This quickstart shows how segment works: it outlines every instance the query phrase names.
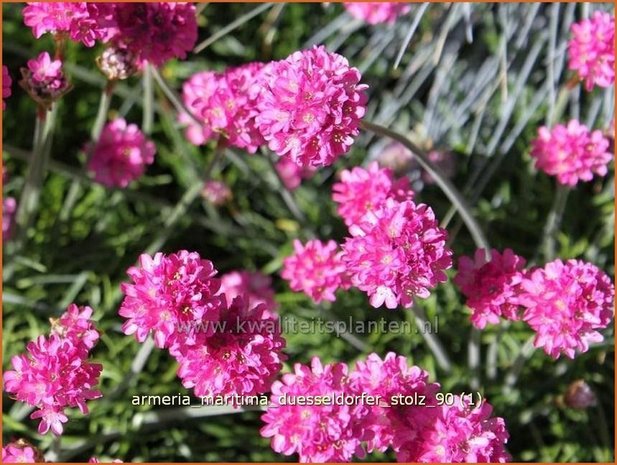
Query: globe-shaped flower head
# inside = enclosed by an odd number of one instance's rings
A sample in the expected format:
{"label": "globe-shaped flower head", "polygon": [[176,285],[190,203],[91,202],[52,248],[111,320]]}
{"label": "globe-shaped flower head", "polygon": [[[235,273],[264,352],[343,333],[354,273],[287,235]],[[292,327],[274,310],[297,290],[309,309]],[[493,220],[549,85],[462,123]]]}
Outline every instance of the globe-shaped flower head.
{"label": "globe-shaped flower head", "polygon": [[594,175],[605,176],[608,171],[607,165],[612,160],[612,154],[608,151],[609,142],[599,130],[591,131],[584,125],[575,120],[571,120],[567,125],[560,124],[551,129],[543,126],[539,129],[537,138],[533,141],[531,155],[535,160],[535,167],[555,177],[560,184],[575,186],[579,181],[590,181]]}
{"label": "globe-shaped flower head", "polygon": [[135,124],[128,124],[123,118],[117,118],[104,127],[99,139],[94,146],[86,149],[90,152],[90,159],[88,163],[88,170],[92,172],[96,181],[109,187],[119,187],[124,188],[144,173],[146,165],[153,164],[156,149],[154,143],[146,138],[145,136]]}
{"label": "globe-shaped flower head", "polygon": [[603,337],[597,330],[608,326],[613,317],[614,287],[610,278],[593,264],[573,259],[564,262],[559,259],[531,272],[521,284],[523,290],[519,298],[521,304],[525,307],[523,318],[536,333],[534,343],[535,347],[542,347],[548,355],[556,359],[562,354],[574,359],[575,351],[586,352],[590,343],[603,341]]}
{"label": "globe-shaped flower head", "polygon": [[580,79],[584,81],[585,89],[590,92],[594,86],[606,88],[614,83],[615,75],[614,71],[615,55],[614,40],[615,30],[614,17],[605,12],[596,11],[591,18],[572,24],[571,29],[572,37],[568,44],[569,62],[569,69],[576,71]]}
{"label": "globe-shaped flower head", "polygon": [[257,126],[271,150],[281,156],[289,157],[300,166],[329,166],[340,156],[347,152],[359,132],[358,128],[360,120],[365,114],[367,97],[365,93],[366,85],[360,84],[361,74],[356,68],[350,67],[348,61],[340,55],[329,52],[322,46],[316,46],[311,49],[296,52],[284,60],[272,63],[262,72],[263,90],[258,103],[259,114],[256,119]]}

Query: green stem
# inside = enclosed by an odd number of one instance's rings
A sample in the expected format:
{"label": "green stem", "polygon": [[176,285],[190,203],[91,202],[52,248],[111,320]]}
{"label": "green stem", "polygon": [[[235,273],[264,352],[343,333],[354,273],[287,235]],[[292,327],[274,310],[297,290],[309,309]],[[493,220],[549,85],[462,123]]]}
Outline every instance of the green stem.
{"label": "green stem", "polygon": [[115,84],[115,81],[108,81],[108,82],[102,91],[98,109],[96,119],[91,132],[91,140],[94,142],[98,141],[99,138],[105,123],[107,121],[107,117],[113,93],[113,88]]}
{"label": "green stem", "polygon": [[154,114],[153,102],[154,96],[153,96],[152,73],[153,68],[150,64],[146,64],[143,73],[143,112],[142,129],[145,134],[150,135],[152,131],[153,121],[153,112]]}
{"label": "green stem", "polygon": [[367,121],[362,121],[360,124],[364,129],[385,137],[388,137],[401,143],[415,155],[419,163],[433,178],[444,193],[450,200],[456,208],[464,221],[478,248],[482,248],[486,251],[490,251],[490,247],[488,241],[476,219],[473,217],[471,209],[467,202],[455,186],[449,180],[441,170],[430,161],[424,152],[403,135],[384,127]]}
{"label": "green stem", "polygon": [[556,191],[553,204],[547,218],[544,228],[541,249],[546,261],[552,260],[555,256],[555,250],[556,246],[555,241],[555,237],[560,227],[570,190],[571,189],[567,186],[559,184]]}
{"label": "green stem", "polygon": [[285,185],[284,181],[280,174],[276,168],[275,163],[272,158],[268,153],[263,153],[268,162],[277,179],[279,184],[279,188],[278,190],[283,200],[290,211],[297,221],[302,224],[306,224],[306,217],[302,211],[299,207],[293,195]]}
{"label": "green stem", "polygon": [[49,112],[40,109],[36,118],[32,155],[28,168],[23,189],[20,198],[16,218],[16,226],[17,230],[15,236],[19,243],[23,244],[28,229],[38,208],[39,199],[50,156],[52,141],[53,130],[57,108],[57,104],[54,104]]}
{"label": "green stem", "polygon": [[476,328],[472,326],[470,333],[470,338],[468,344],[468,366],[471,372],[470,387],[474,390],[479,388],[480,384],[480,362],[481,358],[480,349],[481,344],[480,331]]}
{"label": "green stem", "polygon": [[235,29],[241,26],[248,21],[274,5],[273,3],[266,3],[261,5],[260,5],[247,13],[239,17],[235,20],[227,25],[199,44],[194,48],[193,53],[199,53],[204,50],[209,46]]}
{"label": "green stem", "polygon": [[[421,331],[421,334],[429,349],[433,354],[438,365],[446,373],[450,373],[452,368],[452,364],[448,355],[443,345],[438,337],[430,331]],[[414,315],[415,323],[418,328],[422,328],[426,327],[427,318],[425,312],[419,308],[417,303],[417,301],[411,309]]]}
{"label": "green stem", "polygon": [[534,342],[535,336],[531,336],[522,347],[517,357],[505,377],[505,391],[511,391],[518,379],[526,361],[531,357],[535,350],[533,342]]}
{"label": "green stem", "polygon": [[[403,135],[382,126],[366,121],[361,121],[361,127],[376,134],[390,138],[399,142],[412,152],[420,164],[433,178],[458,211],[473,238],[477,248],[482,248],[489,258],[491,249],[489,243],[480,226],[474,217],[471,208],[463,196],[439,168],[432,163],[424,152]],[[480,335],[476,329],[472,327],[468,345],[468,364],[472,374],[471,383],[472,387],[479,386],[480,381]]]}
{"label": "green stem", "polygon": [[161,75],[156,68],[152,68],[151,70],[154,78],[161,89],[179,113],[184,113],[188,115],[194,123],[200,126],[203,125],[203,121],[200,121],[192,112],[182,101]]}

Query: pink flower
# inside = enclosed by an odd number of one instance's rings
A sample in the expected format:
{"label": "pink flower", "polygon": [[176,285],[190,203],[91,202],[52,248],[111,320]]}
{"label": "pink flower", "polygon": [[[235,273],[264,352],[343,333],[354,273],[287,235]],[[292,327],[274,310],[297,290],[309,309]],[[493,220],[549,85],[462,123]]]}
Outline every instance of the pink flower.
{"label": "pink flower", "polygon": [[194,117],[198,118],[203,124],[199,125],[185,113],[181,113],[179,117],[180,122],[188,125],[186,135],[188,140],[193,144],[200,145],[210,140],[222,137],[224,142],[232,146],[244,149],[251,153],[255,153],[258,148],[264,141],[255,124],[255,119],[258,114],[257,103],[261,90],[258,84],[258,79],[264,65],[260,63],[250,63],[239,67],[227,69],[224,73],[200,72],[193,75],[183,86],[183,101]]}
{"label": "pink flower", "polygon": [[[248,63],[248,64],[227,70],[224,76],[232,98],[224,102],[226,110],[230,117],[225,128],[227,138],[230,145],[244,149],[251,153],[255,153],[259,147],[265,142],[256,125],[256,118],[259,113],[257,107],[262,90],[258,82],[265,66],[261,63]],[[216,93],[215,100],[220,94]]]}
{"label": "pink flower", "polygon": [[398,17],[407,13],[410,11],[410,6],[404,3],[372,2],[363,2],[361,3],[344,3],[344,6],[348,13],[355,18],[362,20],[371,25],[382,23],[394,24]]}
{"label": "pink flower", "polygon": [[2,448],[2,463],[31,463],[44,462],[44,459],[40,451],[25,440],[20,439],[17,441],[9,443]]}
{"label": "pink flower", "polygon": [[518,303],[517,298],[525,264],[525,259],[514,254],[511,249],[505,249],[502,254],[493,248],[490,258],[487,258],[484,249],[477,249],[473,259],[465,256],[460,258],[458,273],[454,279],[454,283],[460,287],[462,292],[467,298],[467,304],[472,310],[471,322],[479,329],[483,329],[487,323],[494,324],[499,323],[501,317],[514,320],[518,319]]}
{"label": "pink flower", "polygon": [[50,56],[47,52],[43,52],[35,59],[28,60],[27,67],[21,69],[22,77],[20,84],[36,102],[43,106],[48,107],[57,100],[69,91],[71,87],[63,72],[63,65],[62,61],[58,59],[52,60]]}
{"label": "pink flower", "polygon": [[244,270],[228,272],[221,276],[221,285],[219,293],[225,295],[227,303],[230,304],[236,297],[241,296],[246,300],[249,307],[251,308],[261,304],[265,305],[264,314],[267,318],[277,318],[278,304],[275,299],[275,294],[272,288],[272,281],[270,277],[259,272],[253,272]]}
{"label": "pink flower", "polygon": [[480,406],[472,407],[467,400],[455,394],[452,405],[443,404],[434,408],[421,409],[411,412],[408,423],[413,434],[400,428],[402,444],[397,452],[397,461],[402,462],[452,463],[505,463],[511,459],[504,446],[509,437],[504,420],[499,417],[491,417],[492,409],[491,405],[484,401]]}
{"label": "pink flower", "polygon": [[[359,416],[365,429],[371,431],[371,437],[367,443],[368,452],[375,450],[384,452],[391,447],[398,451],[400,437],[412,436],[416,432],[406,423],[409,417],[425,409],[432,408],[436,405],[434,398],[435,393],[439,390],[439,385],[435,383],[429,383],[427,372],[415,366],[409,366],[406,358],[390,351],[383,360],[375,353],[370,354],[365,361],[358,361],[355,369],[350,376],[351,392],[357,395],[363,395],[380,396],[380,404],[375,406],[359,406],[363,411],[363,415]],[[401,406],[401,396],[418,399],[417,405],[409,406]],[[420,400],[424,399],[426,403]]]}
{"label": "pink flower", "polygon": [[206,322],[199,325],[195,341],[188,344],[179,344],[178,353],[174,354],[179,363],[178,374],[185,388],[194,388],[195,396],[254,395],[266,392],[282,367],[282,363],[286,358],[282,352],[286,341],[281,337],[279,324],[276,319],[269,316],[267,307],[263,304],[252,305],[241,297],[236,297],[221,313],[221,319],[213,325],[215,331],[211,335]]}
{"label": "pink flower", "polygon": [[67,35],[70,39],[82,43],[88,47],[94,46],[97,40],[106,41],[109,37],[109,30],[115,25],[111,16],[112,9],[111,5],[100,3],[78,2],[74,3],[62,2],[36,2],[27,4],[23,11],[24,23],[32,29],[34,35],[37,39],[46,33]]}
{"label": "pink flower", "polygon": [[400,201],[413,199],[413,192],[409,187],[408,181],[405,177],[395,180],[391,170],[387,168],[380,168],[377,162],[371,162],[367,169],[360,167],[355,167],[351,170],[343,170],[340,177],[341,182],[334,184],[332,198],[338,205],[337,211],[348,227],[361,223],[368,212],[374,213],[382,207],[388,197]]}
{"label": "pink flower", "polygon": [[191,3],[179,3],[153,2],[151,3],[115,3],[113,19],[115,24],[113,39],[114,43],[126,47],[136,55],[141,63],[149,62],[156,66],[160,66],[170,59],[177,58],[184,59],[195,44],[197,37],[197,28],[195,6]]}
{"label": "pink flower", "polygon": [[615,30],[614,17],[606,12],[596,11],[590,19],[585,19],[577,23],[572,24],[571,29],[572,36],[568,44],[569,61],[568,65],[569,69],[576,71],[580,79],[585,81],[585,89],[590,92],[595,85],[605,88],[611,86],[615,79],[614,69],[615,57],[614,40]]}
{"label": "pink flower", "polygon": [[590,181],[594,174],[605,176],[608,171],[607,165],[612,159],[612,154],[608,152],[609,142],[599,130],[591,131],[584,125],[575,120],[571,120],[567,126],[560,124],[549,130],[545,125],[539,129],[537,139],[533,141],[531,155],[535,160],[535,166],[550,175],[557,177],[558,182],[565,185],[574,186],[580,181]]}
{"label": "pink flower", "polygon": [[284,185],[288,190],[293,191],[299,187],[303,179],[310,179],[315,173],[315,168],[311,167],[302,167],[293,162],[290,158],[282,157],[276,162],[275,167]]}
{"label": "pink flower", "polygon": [[263,91],[258,103],[259,114],[256,119],[257,126],[270,148],[279,155],[289,157],[300,166],[329,166],[340,156],[347,152],[359,132],[358,128],[360,120],[365,114],[366,97],[365,90],[367,86],[360,83],[360,72],[355,68],[351,68],[345,58],[337,54],[328,52],[322,45],[311,49],[296,52],[284,60],[271,63],[262,73]]}
{"label": "pink flower", "polygon": [[534,347],[542,347],[547,354],[556,359],[562,354],[574,359],[575,351],[586,352],[590,343],[603,341],[603,337],[597,330],[608,326],[613,317],[614,289],[611,279],[593,264],[571,259],[565,262],[558,259],[541,268],[531,271],[522,282],[522,293],[518,299],[525,309],[523,319],[536,333]]}
{"label": "pink flower", "polygon": [[11,197],[5,197],[3,200],[3,209],[2,216],[3,214],[2,234],[3,242],[10,239],[11,237],[14,224],[14,218],[17,208],[16,200]]}
{"label": "pink flower", "polygon": [[88,164],[88,170],[92,172],[96,181],[108,187],[119,187],[124,188],[144,174],[145,166],[153,163],[156,150],[154,143],[148,140],[135,124],[128,124],[123,118],[117,118],[104,127],[98,141],[85,149],[91,154]]}
{"label": "pink flower", "polygon": [[7,67],[3,65],[2,68],[2,85],[3,111],[6,107],[4,100],[11,96],[11,88],[12,80],[8,71]]}
{"label": "pink flower", "polygon": [[37,408],[30,418],[41,419],[38,429],[39,434],[46,434],[50,429],[58,436],[63,433],[63,423],[69,421],[63,410],[68,407],[78,407],[83,414],[88,414],[87,400],[99,398],[102,394],[96,389],[102,368],[100,364],[87,362],[90,351],[98,339],[98,334],[89,318],[92,310],[87,307],[82,310],[72,304],[67,311],[55,324],[54,330],[49,337],[41,336],[27,345],[27,355],[14,356],[11,361],[14,370],[4,372],[4,388],[6,392],[13,394],[16,399]]}
{"label": "pink flower", "polygon": [[91,318],[93,313],[93,309],[87,306],[81,308],[74,304],[71,304],[63,315],[57,320],[51,319],[52,329],[52,334],[71,340],[75,346],[83,346],[83,349],[87,351],[93,348],[99,340],[99,334],[95,327]]}
{"label": "pink flower", "polygon": [[[188,125],[185,134],[186,138],[194,145],[202,145],[218,136],[213,132],[212,123],[207,117],[210,113],[206,113],[205,109],[208,108],[208,103],[217,90],[221,80],[221,76],[215,72],[207,71],[203,71],[194,74],[183,84],[182,99],[184,104],[196,118],[201,118],[204,123],[200,125],[196,124],[190,116],[185,113],[180,113],[178,117],[180,123]],[[222,109],[220,113],[225,113]]]}
{"label": "pink flower", "polygon": [[232,197],[232,193],[229,187],[224,182],[213,180],[209,180],[204,183],[202,195],[207,201],[216,206],[222,205],[229,201]]}
{"label": "pink flower", "polygon": [[[348,393],[348,367],[342,363],[335,363],[323,366],[318,357],[313,357],[310,367],[300,364],[294,365],[294,373],[283,374],[282,381],[275,381],[272,386],[271,403],[262,419],[267,424],[259,431],[263,437],[272,438],[271,445],[274,451],[286,455],[297,453],[301,463],[334,462],[348,462],[355,455],[364,456],[361,445],[362,441],[368,439],[368,433],[360,429],[356,405],[335,405],[334,396]],[[306,398],[329,397],[333,400],[325,405],[297,405],[301,395]]]}
{"label": "pink flower", "polygon": [[143,342],[152,331],[156,346],[160,348],[169,348],[173,356],[189,339],[195,338],[199,323],[217,321],[224,302],[222,297],[217,295],[220,285],[219,279],[215,278],[217,271],[209,260],[202,259],[197,252],[181,251],[167,256],[159,252],[153,257],[143,253],[139,259],[139,266],[129,268],[127,272],[133,283],[122,283],[124,298],[118,314],[127,319],[121,328],[126,335],[134,334],[138,342]]}
{"label": "pink flower", "polygon": [[411,308],[414,296],[426,298],[430,295],[430,289],[447,279],[445,271],[452,266],[451,251],[445,247],[447,232],[439,227],[432,209],[424,204],[416,204],[412,201],[398,202],[389,197],[382,208],[374,213],[368,212],[362,225],[355,225],[350,228],[350,236],[343,245],[343,262],[351,276],[352,284],[369,295],[371,305],[377,308],[385,303],[386,307],[392,309],[400,305]]}
{"label": "pink flower", "polygon": [[[101,461],[96,457],[91,457],[88,462],[89,463],[101,463]],[[102,463],[125,463],[121,460],[117,459],[114,459],[110,461],[112,462],[106,461]]]}
{"label": "pink flower", "polygon": [[281,276],[288,281],[292,290],[301,291],[308,295],[314,302],[318,303],[324,300],[332,302],[336,300],[335,293],[339,288],[348,288],[349,284],[345,267],[341,259],[341,254],[336,243],[331,240],[326,243],[313,239],[302,245],[300,241],[294,239],[294,254],[284,260]]}

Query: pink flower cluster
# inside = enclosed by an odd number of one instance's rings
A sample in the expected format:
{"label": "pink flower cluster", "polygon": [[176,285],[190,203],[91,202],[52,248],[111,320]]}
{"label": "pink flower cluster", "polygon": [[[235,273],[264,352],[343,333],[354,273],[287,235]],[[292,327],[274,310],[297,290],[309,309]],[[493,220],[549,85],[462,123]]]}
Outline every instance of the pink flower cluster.
{"label": "pink flower cluster", "polygon": [[590,343],[603,341],[603,337],[597,330],[608,326],[613,318],[614,310],[614,287],[611,279],[594,265],[573,259],[564,262],[559,259],[547,264],[542,268],[530,271],[521,284],[522,290],[519,300],[524,309],[523,320],[537,333],[534,342],[535,347],[542,347],[547,354],[556,359],[562,354],[574,359],[575,351],[586,352]]}
{"label": "pink flower cluster", "polygon": [[117,118],[104,127],[98,140],[95,144],[85,148],[91,154],[88,163],[88,170],[92,172],[96,181],[108,187],[118,187],[125,188],[133,181],[143,175],[146,166],[153,163],[156,150],[154,143],[148,140],[135,124],[128,124],[123,118]]}
{"label": "pink flower cluster", "polygon": [[285,341],[280,335],[276,319],[272,317],[268,308],[262,303],[250,305],[248,300],[241,296],[227,303],[215,328],[215,332],[210,335],[202,331],[197,333],[195,340],[181,345],[179,353],[175,355],[179,365],[178,374],[185,388],[193,388],[196,396],[234,395],[254,395],[268,391],[274,378],[280,370],[285,357],[281,352],[285,345]]}
{"label": "pink flower cluster", "polygon": [[260,63],[249,63],[236,68],[231,68],[222,73],[207,71],[195,73],[183,86],[183,102],[193,115],[199,119],[199,125],[188,115],[182,112],[179,116],[180,123],[188,124],[186,132],[187,139],[192,143],[197,145],[204,144],[209,140],[222,138],[229,145],[245,149],[251,153],[255,153],[258,148],[264,141],[255,124],[255,119],[258,113],[256,104],[260,93],[260,86],[258,82],[264,65]]}
{"label": "pink flower cluster", "polygon": [[424,204],[416,204],[410,200],[399,202],[392,198],[388,198],[383,206],[374,213],[369,212],[362,223],[351,226],[349,230],[351,236],[342,244],[343,252],[343,261],[352,280],[352,284],[368,294],[372,307],[379,307],[385,303],[386,307],[392,309],[398,306],[412,307],[414,297],[427,298],[430,294],[430,289],[447,280],[445,271],[452,266],[451,252],[446,246],[447,232],[439,226],[432,209]]}
{"label": "pink flower cluster", "polygon": [[493,248],[488,258],[486,251],[478,248],[473,258],[463,256],[459,259],[458,272],[453,281],[467,298],[466,304],[472,309],[471,323],[479,329],[485,328],[486,324],[496,324],[503,318],[514,320],[518,319],[518,299],[519,287],[523,279],[524,273],[525,259],[517,255],[510,249],[505,249],[503,254]]}
{"label": "pink flower cluster", "polygon": [[41,52],[37,58],[28,60],[26,68],[21,68],[22,76],[20,84],[36,102],[45,107],[48,107],[71,89],[71,86],[64,74],[62,61],[58,59],[52,60],[50,56],[47,52]]}
{"label": "pink flower cluster", "polygon": [[336,300],[335,293],[339,288],[347,289],[350,285],[345,266],[341,258],[342,253],[335,241],[331,240],[326,243],[314,239],[309,241],[304,245],[298,240],[293,241],[294,254],[284,260],[281,276],[288,281],[292,290],[304,292],[317,303],[324,300],[332,302]]}
{"label": "pink flower cluster", "polygon": [[4,100],[11,96],[11,88],[12,80],[8,71],[7,67],[3,65],[2,68],[2,91],[3,107],[2,105],[3,110],[6,109],[6,104]]}
{"label": "pink flower cluster", "polygon": [[13,369],[4,373],[4,391],[14,395],[16,399],[37,408],[29,418],[35,419],[41,418],[38,429],[40,434],[45,434],[51,429],[54,434],[59,435],[63,433],[63,423],[69,421],[64,412],[66,407],[78,407],[83,414],[88,414],[87,401],[101,397],[101,393],[96,388],[102,368],[100,364],[88,362],[89,353],[98,341],[99,335],[91,319],[92,309],[88,307],[81,308],[71,304],[59,320],[52,321],[52,333],[47,337],[42,335],[27,345],[28,354],[15,356],[11,360]]}
{"label": "pink flower cluster", "polygon": [[199,144],[223,136],[225,142],[253,153],[265,143],[278,155],[288,158],[301,167],[318,167],[332,164],[337,158],[347,152],[358,132],[359,121],[364,116],[366,100],[365,90],[367,86],[359,83],[361,73],[355,68],[351,68],[344,57],[327,51],[322,45],[312,49],[296,52],[286,59],[265,64],[253,63],[221,73],[207,71],[194,74],[183,86],[183,100],[188,109],[199,119],[199,126],[189,115],[180,114],[180,121],[188,125],[187,137],[192,143]]}
{"label": "pink flower cluster", "polygon": [[270,406],[261,419],[267,424],[260,431],[263,437],[272,438],[271,445],[276,452],[286,455],[297,453],[301,463],[330,462],[348,462],[355,455],[363,457],[361,443],[369,437],[355,420],[355,406],[343,405],[299,406],[289,404],[286,400],[299,396],[314,397],[344,395],[348,390],[349,377],[347,364],[335,363],[324,366],[318,357],[313,357],[310,367],[300,364],[295,364],[294,373],[284,374],[281,381],[273,382]]}
{"label": "pink flower cluster", "polygon": [[360,120],[365,114],[367,97],[365,93],[366,85],[360,84],[361,74],[356,68],[350,67],[348,61],[340,55],[329,52],[322,46],[293,53],[287,59],[271,63],[262,73],[262,84],[264,88],[258,102],[259,114],[256,119],[257,125],[269,148],[281,156],[288,156],[299,165],[316,167],[330,165],[340,156],[346,153],[359,132],[358,128]]}
{"label": "pink flower cluster", "polygon": [[550,175],[557,177],[558,182],[565,185],[574,186],[580,181],[590,181],[594,175],[605,176],[608,171],[607,166],[613,158],[609,150],[609,141],[605,138],[600,130],[591,131],[584,125],[575,120],[571,120],[567,125],[560,124],[550,129],[544,126],[539,129],[538,136],[532,143],[531,155],[535,160],[535,167]]}
{"label": "pink flower cluster", "polygon": [[413,200],[414,192],[410,189],[408,179],[404,177],[395,180],[392,171],[387,168],[380,168],[377,162],[371,162],[367,169],[358,166],[350,170],[342,170],[340,177],[341,181],[333,185],[332,200],[338,204],[337,211],[348,227],[362,223],[369,212],[374,213],[382,208],[388,197],[400,201]]}
{"label": "pink flower cluster", "polygon": [[360,3],[352,2],[343,4],[348,13],[355,18],[362,20],[369,24],[373,25],[383,23],[394,24],[397,18],[409,12],[411,9],[409,5],[404,3],[380,2],[364,2]]}
{"label": "pink flower cluster", "polygon": [[[157,347],[167,348],[179,363],[178,374],[186,388],[194,388],[196,395],[252,395],[266,391],[281,367],[285,357],[282,353],[285,343],[276,324],[276,318],[268,298],[261,302],[258,296],[269,295],[260,283],[257,291],[241,294],[240,290],[247,290],[248,283],[236,283],[235,289],[229,284],[221,291],[221,281],[216,277],[217,271],[209,260],[202,259],[196,252],[181,251],[170,256],[159,253],[152,257],[146,254],[140,255],[139,266],[130,268],[127,273],[134,283],[124,283],[121,288],[125,296],[118,314],[127,319],[122,328],[124,334],[134,334],[141,343],[152,333]],[[233,299],[227,299],[227,292],[231,295],[234,291],[238,293]]]}
{"label": "pink flower cluster", "polygon": [[23,439],[18,440],[7,444],[2,449],[2,463],[38,463],[45,462],[44,458],[39,450],[33,446],[27,441]]}
{"label": "pink flower cluster", "polygon": [[502,254],[494,249],[488,259],[483,249],[478,249],[474,258],[462,257],[459,261],[459,271],[454,280],[467,298],[467,304],[472,310],[471,322],[481,330],[487,323],[496,324],[502,318],[515,321],[522,319],[536,332],[534,347],[542,347],[548,355],[556,359],[563,354],[573,359],[577,350],[582,353],[588,351],[589,343],[603,341],[603,336],[596,330],[608,327],[613,317],[614,287],[609,277],[594,265],[578,260],[562,261],[558,259],[538,268],[524,269],[525,260],[507,249]]}
{"label": "pink flower cluster", "polygon": [[569,69],[576,71],[580,79],[585,81],[585,90],[591,91],[594,86],[603,87],[610,87],[615,81],[615,50],[614,46],[615,28],[615,18],[607,12],[596,11],[591,18],[572,24],[571,29],[572,37],[568,44],[569,64]]}
{"label": "pink flower cluster", "polygon": [[112,4],[84,2],[30,2],[23,10],[24,24],[32,28],[33,35],[38,39],[45,33],[51,33],[55,35],[64,35],[74,41],[81,42],[88,47],[93,47],[96,41],[104,41],[109,39],[109,29],[113,24],[112,15],[113,9]]}
{"label": "pink flower cluster", "polygon": [[439,227],[432,209],[424,204],[417,204],[412,201],[413,193],[409,188],[407,177],[395,180],[389,168],[379,168],[375,161],[366,169],[357,167],[350,171],[343,171],[340,182],[333,185],[333,200],[338,203],[338,210],[348,227],[350,235],[342,245],[342,253],[336,252],[337,244],[331,240],[327,246],[316,240],[310,241],[304,248],[298,241],[294,243],[295,253],[285,261],[282,277],[290,281],[291,289],[305,292],[316,302],[323,300],[335,301],[334,293],[339,287],[347,288],[351,285],[367,293],[372,307],[385,306],[392,309],[398,306],[412,307],[414,297],[427,298],[430,294],[430,289],[447,279],[445,271],[452,266],[451,252],[446,246],[447,232]]}
{"label": "pink flower cluster", "polygon": [[39,38],[47,32],[81,42],[88,47],[94,46],[97,41],[104,42],[112,41],[115,48],[125,48],[134,54],[139,65],[148,62],[158,66],[173,58],[184,58],[193,47],[197,39],[197,27],[194,4],[188,3],[169,3],[165,2],[139,3],[93,3],[87,2],[65,3],[36,2],[27,4],[23,11],[25,25],[32,27],[34,37]]}
{"label": "pink flower cluster", "polygon": [[158,348],[169,348],[173,354],[177,352],[180,345],[184,344],[188,333],[193,339],[198,329],[198,324],[207,321],[218,321],[225,300],[217,294],[220,287],[220,280],[214,277],[217,272],[212,262],[201,258],[198,253],[183,250],[177,253],[168,255],[157,253],[153,257],[143,253],[139,258],[139,266],[131,267],[127,272],[133,283],[122,283],[122,291],[125,296],[118,314],[127,319],[121,328],[126,335],[134,334],[138,342],[144,342],[151,332]]}
{"label": "pink flower cluster", "polygon": [[[345,363],[322,364],[318,357],[313,357],[310,367],[296,363],[293,373],[286,374],[272,385],[271,404],[262,418],[266,425],[261,429],[261,435],[270,439],[273,450],[285,455],[298,454],[301,462],[349,462],[355,457],[363,458],[366,451],[378,450],[383,452],[390,448],[396,452],[399,461],[412,462],[506,462],[510,458],[504,447],[508,437],[503,418],[491,417],[491,406],[485,402],[474,408],[457,395],[454,405],[437,406],[436,394],[439,389],[438,383],[428,383],[428,373],[416,366],[408,366],[406,358],[389,352],[383,360],[376,354],[369,355],[366,361],[359,361],[351,373]],[[424,399],[424,405],[401,405],[394,401],[394,396],[411,396]],[[301,398],[314,401],[301,404],[294,401]],[[368,397],[379,398],[379,402],[369,402]],[[350,402],[342,402],[336,398],[354,399]]]}
{"label": "pink flower cluster", "polygon": [[160,66],[172,58],[179,58],[184,59],[195,44],[198,37],[195,6],[191,3],[173,2],[151,2],[146,3],[114,3],[112,40],[115,44],[128,49],[134,53],[139,63],[149,62],[156,66]]}
{"label": "pink flower cluster", "polygon": [[504,463],[509,461],[510,457],[504,447],[509,437],[504,420],[500,417],[491,417],[492,411],[492,406],[486,402],[474,407],[470,406],[468,400],[456,395],[452,405],[442,405],[432,409],[425,409],[417,415],[412,415],[409,424],[416,428],[419,432],[416,436],[408,435],[403,438],[404,442],[397,453],[397,461],[404,462],[437,463]]}

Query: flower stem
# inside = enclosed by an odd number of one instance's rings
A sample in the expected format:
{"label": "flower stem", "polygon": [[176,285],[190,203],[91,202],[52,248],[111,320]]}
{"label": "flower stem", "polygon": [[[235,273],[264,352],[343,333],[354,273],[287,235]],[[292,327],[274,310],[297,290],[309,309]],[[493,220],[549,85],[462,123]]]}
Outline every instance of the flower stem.
{"label": "flower stem", "polygon": [[152,131],[153,121],[153,115],[154,111],[153,104],[154,94],[153,96],[152,73],[152,67],[150,64],[146,64],[143,73],[143,110],[142,129],[145,134],[150,135]]}
{"label": "flower stem", "polygon": [[187,108],[182,101],[174,91],[160,74],[156,68],[151,68],[152,74],[157,83],[163,92],[171,102],[176,109],[177,113],[184,113],[188,115],[194,123],[200,126],[203,124],[192,112],[191,110]]}
{"label": "flower stem", "polygon": [[297,221],[302,224],[306,224],[306,217],[302,211],[299,207],[293,195],[286,186],[280,174],[276,168],[275,163],[270,155],[264,151],[264,155],[268,162],[278,181],[279,185],[279,189],[278,190],[283,200],[290,211]]}
{"label": "flower stem", "polygon": [[555,250],[556,246],[555,241],[555,236],[560,227],[567,202],[567,199],[570,191],[570,187],[559,184],[556,191],[553,204],[549,213],[544,228],[541,249],[546,261],[551,261],[555,256]]}
{"label": "flower stem", "polygon": [[115,81],[108,81],[108,82],[102,91],[98,109],[96,119],[91,132],[91,138],[93,142],[98,141],[104,125],[107,119],[107,115],[109,110],[114,88]]}
{"label": "flower stem", "polygon": [[200,53],[212,44],[232,31],[241,26],[248,21],[274,5],[274,3],[265,3],[258,6],[247,13],[244,14],[203,41],[194,48],[193,53]]}
{"label": "flower stem", "polygon": [[459,212],[478,248],[482,248],[490,252],[489,243],[480,226],[474,217],[470,207],[465,199],[458,190],[449,180],[438,167],[433,164],[428,158],[424,152],[403,135],[382,126],[363,120],[360,124],[364,129],[385,137],[388,137],[401,143],[413,153],[422,167],[430,174],[444,193],[450,200]]}
{"label": "flower stem", "polygon": [[518,380],[518,379],[526,361],[531,357],[535,350],[533,342],[534,342],[535,336],[531,336],[521,348],[519,353],[505,377],[505,390],[510,391],[514,386]]}
{"label": "flower stem", "polygon": [[[470,207],[465,199],[455,186],[449,180],[439,168],[432,163],[424,152],[403,135],[382,126],[367,121],[363,121],[359,124],[366,130],[382,136],[388,137],[401,143],[412,152],[420,164],[433,178],[458,211],[466,225],[477,247],[483,249],[488,256],[491,249],[487,239],[473,215]],[[470,383],[472,387],[479,386],[480,382],[480,333],[472,327],[468,345],[468,363],[472,376]]]}
{"label": "flower stem", "polygon": [[57,104],[54,104],[49,112],[39,109],[35,123],[35,128],[33,140],[33,149],[18,207],[16,218],[16,232],[15,236],[19,244],[23,244],[28,229],[38,208],[39,198],[47,168],[51,149],[53,130],[56,114]]}
{"label": "flower stem", "polygon": [[[446,374],[451,372],[452,366],[450,359],[442,343],[436,335],[429,331],[420,331],[428,347],[433,354],[438,365]],[[425,313],[422,309],[418,308],[417,303],[411,308],[414,315],[416,325],[418,328],[422,328],[426,327],[427,318]]]}

